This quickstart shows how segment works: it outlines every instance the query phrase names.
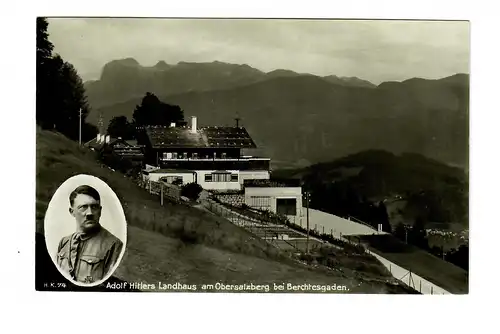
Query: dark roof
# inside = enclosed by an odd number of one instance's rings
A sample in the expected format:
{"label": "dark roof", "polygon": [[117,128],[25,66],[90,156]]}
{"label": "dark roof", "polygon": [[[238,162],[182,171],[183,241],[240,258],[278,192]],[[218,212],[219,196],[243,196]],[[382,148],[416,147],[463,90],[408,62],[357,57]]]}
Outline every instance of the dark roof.
{"label": "dark roof", "polygon": [[153,170],[147,172],[149,173],[196,173],[195,171],[186,169],[157,169]]}
{"label": "dark roof", "polygon": [[[121,138],[110,138],[110,139],[109,143],[102,142],[100,143],[97,142],[97,138],[93,138],[93,139],[89,141],[84,145],[95,149],[99,149],[106,145],[110,146],[114,148],[120,150],[120,148],[128,149],[133,150],[139,150],[141,147],[141,145],[138,145],[136,140],[124,140]],[[116,145],[116,144],[120,144],[121,145]]]}
{"label": "dark roof", "polygon": [[241,127],[203,127],[198,129],[196,133],[192,133],[189,127],[159,127],[146,127],[145,131],[152,147],[157,148],[256,148],[255,144],[245,128]]}
{"label": "dark roof", "polygon": [[100,149],[103,145],[103,143],[99,143],[97,142],[97,138],[93,138],[93,139],[89,141],[84,145],[95,149]]}

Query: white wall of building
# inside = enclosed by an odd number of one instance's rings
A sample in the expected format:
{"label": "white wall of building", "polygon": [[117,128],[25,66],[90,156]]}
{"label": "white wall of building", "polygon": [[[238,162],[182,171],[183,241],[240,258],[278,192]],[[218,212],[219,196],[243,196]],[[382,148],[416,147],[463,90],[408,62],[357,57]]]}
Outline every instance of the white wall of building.
{"label": "white wall of building", "polygon": [[219,171],[217,170],[201,170],[195,171],[196,178],[193,173],[179,172],[154,172],[154,168],[149,168],[149,175],[144,176],[144,180],[159,181],[160,178],[166,176],[178,176],[183,178],[183,182],[184,184],[196,181],[199,184],[205,189],[210,190],[241,190],[245,179],[269,179],[270,176],[268,171],[249,171],[229,170],[226,172],[238,175],[238,180],[236,181],[223,182],[209,181],[205,181],[205,175],[214,173]]}
{"label": "white wall of building", "polygon": [[173,176],[182,177],[183,181],[183,185],[184,184],[190,183],[195,181],[195,175],[194,173],[184,172],[166,172],[164,173],[160,172],[154,173],[156,172],[150,172],[148,176],[146,178],[151,181],[159,182],[160,178],[169,176]]}
{"label": "white wall of building", "polygon": [[270,179],[270,175],[269,171],[240,171],[239,181],[242,186],[245,180],[266,179]]}
{"label": "white wall of building", "polygon": [[[201,171],[196,171],[197,177],[197,183],[201,185],[204,189],[211,190],[241,190],[241,185],[239,181],[239,176],[237,181],[224,182],[220,182],[210,181],[209,182],[205,181],[205,175],[214,173],[217,170],[205,170]],[[228,170],[231,174],[235,174],[239,175],[240,171],[236,170]]]}
{"label": "white wall of building", "polygon": [[287,199],[291,198],[296,199],[296,210],[297,216],[289,216],[292,217],[300,217],[302,210],[302,187],[245,187],[245,204],[252,206],[253,201],[251,197],[268,197],[270,200],[270,211],[277,212],[276,203],[276,199]]}

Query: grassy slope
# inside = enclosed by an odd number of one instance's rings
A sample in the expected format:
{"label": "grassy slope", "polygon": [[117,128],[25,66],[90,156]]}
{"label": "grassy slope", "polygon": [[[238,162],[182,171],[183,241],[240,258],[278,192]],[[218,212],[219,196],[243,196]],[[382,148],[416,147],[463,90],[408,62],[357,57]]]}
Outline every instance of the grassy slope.
{"label": "grassy slope", "polygon": [[44,259],[37,262],[37,281],[45,282],[55,270],[46,256],[46,251],[43,239],[43,223],[44,215],[51,197],[58,187],[69,177],[83,173],[97,176],[106,182],[116,193],[122,202],[129,226],[127,250],[123,260],[115,274],[116,278],[131,282],[157,283],[158,280],[168,283],[178,282],[196,284],[206,283],[211,284],[218,281],[240,283],[252,282],[259,283],[286,282],[320,284],[345,284],[352,292],[379,293],[404,292],[404,289],[383,283],[387,277],[380,277],[379,281],[364,281],[345,275],[319,268],[314,269],[291,260],[284,254],[246,231],[223,219],[187,206],[166,203],[165,207],[161,206],[156,198],[149,194],[119,173],[114,172],[96,162],[93,152],[81,148],[60,134],[37,130],[36,207],[37,259]]}
{"label": "grassy slope", "polygon": [[446,290],[457,294],[468,293],[468,273],[463,269],[448,262],[444,261],[425,251],[411,245],[407,245],[400,241],[392,235],[367,235],[363,236],[357,236],[354,238],[359,238],[378,254],[395,263],[413,272],[445,289]]}

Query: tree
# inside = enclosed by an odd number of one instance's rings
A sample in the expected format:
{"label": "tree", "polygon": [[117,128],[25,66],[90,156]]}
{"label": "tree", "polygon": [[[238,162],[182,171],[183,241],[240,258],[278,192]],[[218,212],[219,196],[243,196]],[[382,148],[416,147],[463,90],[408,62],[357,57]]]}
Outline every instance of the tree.
{"label": "tree", "polygon": [[141,105],[136,106],[133,115],[133,123],[139,126],[144,125],[160,125],[167,126],[173,122],[178,123],[184,121],[184,111],[178,106],[165,103],[159,100],[157,96],[149,92],[142,98]]}
{"label": "tree", "polygon": [[184,196],[194,201],[198,199],[200,194],[203,189],[199,184],[192,182],[194,183],[188,183],[182,187],[181,192],[181,196]]}
{"label": "tree", "polygon": [[113,118],[110,122],[108,126],[107,133],[112,137],[116,138],[120,137],[124,139],[134,139],[134,133],[133,124],[129,123],[126,116],[118,116]]}
{"label": "tree", "polygon": [[461,245],[458,249],[447,254],[446,255],[446,261],[450,262],[460,267],[465,270],[469,271],[469,249],[468,245]]}
{"label": "tree", "polygon": [[56,94],[57,100],[53,102],[57,106],[54,111],[57,113],[58,117],[56,121],[56,129],[72,139],[78,139],[80,110],[82,114],[82,123],[84,123],[89,111],[84,88],[82,81],[73,65],[62,60],[59,55],[56,55],[55,59],[60,58],[59,62],[63,63],[60,69],[60,75],[58,78],[57,86],[59,90]]}
{"label": "tree", "polygon": [[49,128],[53,127],[53,122],[49,119],[47,110],[50,104],[48,103],[48,97],[51,89],[50,85],[53,81],[53,77],[55,72],[50,70],[50,66],[52,62],[52,58],[53,44],[48,39],[48,32],[47,34],[48,23],[45,18],[37,18],[37,32],[36,37],[37,43],[36,66],[37,75],[36,76],[36,115],[37,123],[45,128]]}
{"label": "tree", "polygon": [[428,242],[426,236],[425,223],[423,218],[418,216],[415,222],[408,235],[408,242],[416,246],[425,250],[429,249]]}
{"label": "tree", "polygon": [[399,239],[403,241],[406,241],[406,233],[407,233],[405,225],[403,223],[399,223],[394,230],[393,234]]}
{"label": "tree", "polygon": [[[48,39],[48,32],[47,34],[48,23],[45,18],[37,18],[37,55],[36,120],[41,127],[47,129],[54,129],[75,140],[79,138],[79,132],[80,110],[82,118],[82,139],[95,136],[95,127],[85,125],[85,120],[89,111],[84,88],[82,81],[73,65],[65,61],[58,55],[52,55],[53,45]],[[92,131],[88,134],[84,131]]]}
{"label": "tree", "polygon": [[47,33],[48,23],[45,18],[37,18],[37,33],[36,37],[37,41],[37,67],[46,64],[47,60],[51,58],[53,50],[53,45],[48,39],[48,31]]}
{"label": "tree", "polygon": [[392,232],[392,228],[390,224],[389,218],[385,204],[381,201],[378,206],[377,209],[378,223],[382,224],[382,230],[385,232],[391,233]]}

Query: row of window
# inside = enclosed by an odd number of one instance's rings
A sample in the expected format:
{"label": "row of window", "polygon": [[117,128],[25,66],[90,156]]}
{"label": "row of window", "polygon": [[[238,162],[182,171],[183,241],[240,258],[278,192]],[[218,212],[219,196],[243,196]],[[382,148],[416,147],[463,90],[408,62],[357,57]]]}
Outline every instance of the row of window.
{"label": "row of window", "polygon": [[[182,153],[174,152],[164,152],[163,154],[163,158],[166,159],[188,159],[188,157],[191,159],[208,159],[217,158],[217,155],[215,151],[212,156],[208,155],[204,155],[204,156],[197,153],[192,153],[190,157],[189,157],[187,152]],[[219,157],[223,159],[227,158],[227,153],[221,153]]]}
{"label": "row of window", "polygon": [[269,209],[271,206],[271,201],[270,197],[266,196],[250,196],[251,204],[250,206],[253,207],[265,210],[265,209]]}
{"label": "row of window", "polygon": [[205,182],[238,182],[238,174],[224,173],[213,173],[209,174],[205,174]]}

